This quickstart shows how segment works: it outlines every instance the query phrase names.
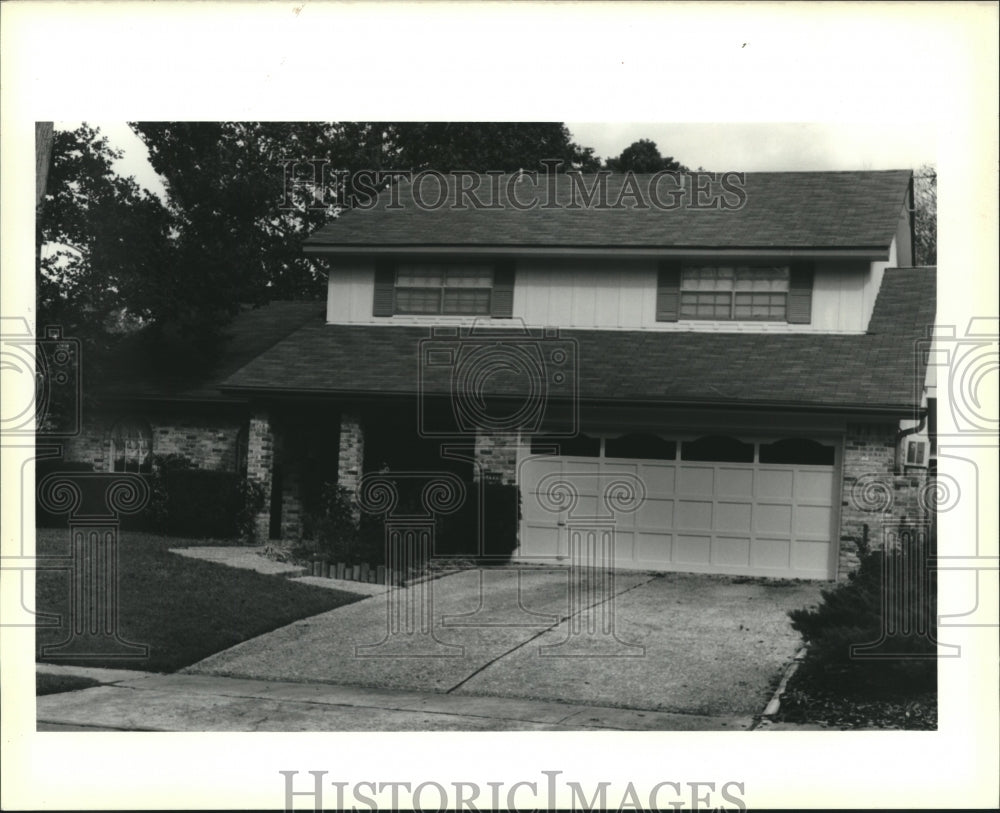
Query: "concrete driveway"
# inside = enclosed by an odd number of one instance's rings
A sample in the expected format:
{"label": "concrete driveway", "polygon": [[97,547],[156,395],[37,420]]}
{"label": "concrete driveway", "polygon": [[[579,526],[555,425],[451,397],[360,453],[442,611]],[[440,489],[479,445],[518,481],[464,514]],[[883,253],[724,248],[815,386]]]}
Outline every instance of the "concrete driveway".
{"label": "concrete driveway", "polygon": [[358,602],[300,621],[217,654],[186,669],[186,673],[275,681],[313,682],[401,691],[445,693],[454,696],[520,698],[729,718],[751,717],[762,712],[782,671],[802,644],[788,622],[787,611],[816,603],[823,584],[678,574],[616,573],[612,588],[595,573],[571,590],[569,569],[512,568],[461,572]]}

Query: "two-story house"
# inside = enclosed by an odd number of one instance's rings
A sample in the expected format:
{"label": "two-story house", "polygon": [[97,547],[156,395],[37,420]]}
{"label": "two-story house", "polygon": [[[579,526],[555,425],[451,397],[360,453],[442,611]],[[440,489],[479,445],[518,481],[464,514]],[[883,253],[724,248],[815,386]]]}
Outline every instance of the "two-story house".
{"label": "two-story house", "polygon": [[[446,469],[518,485],[522,503],[517,558],[533,561],[566,561],[573,512],[600,514],[604,492],[615,479],[640,484],[640,505],[614,515],[616,565],[620,567],[821,579],[843,577],[854,564],[862,536],[878,545],[884,522],[922,516],[927,460],[907,456],[923,419],[925,362],[914,350],[935,319],[935,269],[912,267],[912,174],[908,171],[758,173],[665,193],[647,176],[437,177],[400,183],[369,207],[349,211],[309,237],[304,249],[330,267],[325,318],[311,318],[289,305],[269,347],[224,369],[205,387],[220,414],[214,437],[273,494],[263,524],[277,537],[299,534],[302,508],[325,477],[354,489],[364,471]],[[90,453],[113,467],[118,430],[109,419]],[[552,502],[558,482],[570,485],[574,506]],[[157,426],[127,429],[155,447]],[[267,309],[244,318],[268,321]]]}

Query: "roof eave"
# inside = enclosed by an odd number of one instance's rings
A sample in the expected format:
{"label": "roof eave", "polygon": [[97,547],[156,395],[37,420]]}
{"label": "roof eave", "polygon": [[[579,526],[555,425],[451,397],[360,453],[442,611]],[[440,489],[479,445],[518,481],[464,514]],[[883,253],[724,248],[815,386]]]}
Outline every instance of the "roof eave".
{"label": "roof eave", "polygon": [[[652,396],[623,399],[582,397],[579,402],[594,406],[605,405],[647,407],[651,406],[660,407],[695,408],[707,407],[731,409],[776,410],[795,412],[830,412],[877,415],[911,415],[924,408],[917,404],[909,403],[852,403],[787,401],[758,399],[660,398]],[[244,386],[236,384],[221,384],[220,391],[227,393],[239,393],[248,398],[267,396],[275,397],[314,398],[318,397],[348,400],[389,399],[411,399],[421,394],[415,391],[386,392],[379,390],[334,390],[323,388],[307,388],[260,386]],[[447,394],[428,396],[432,398],[449,398]]]}
{"label": "roof eave", "polygon": [[701,246],[684,247],[618,246],[566,246],[411,244],[386,245],[362,244],[340,245],[305,243],[303,251],[310,255],[347,257],[437,255],[540,257],[559,258],[566,257],[621,258],[625,256],[638,259],[685,258],[698,259],[711,257],[800,260],[821,259],[848,259],[874,261],[888,261],[890,254],[890,246],[818,247],[742,247],[716,248]]}

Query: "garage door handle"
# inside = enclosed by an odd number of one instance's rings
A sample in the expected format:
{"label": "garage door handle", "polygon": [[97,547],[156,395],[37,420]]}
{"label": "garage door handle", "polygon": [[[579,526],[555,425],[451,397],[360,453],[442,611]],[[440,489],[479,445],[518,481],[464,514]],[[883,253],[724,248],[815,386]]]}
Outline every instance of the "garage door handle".
{"label": "garage door handle", "polygon": [[560,526],[566,526],[566,522],[562,520],[558,521],[557,520],[557,525]]}

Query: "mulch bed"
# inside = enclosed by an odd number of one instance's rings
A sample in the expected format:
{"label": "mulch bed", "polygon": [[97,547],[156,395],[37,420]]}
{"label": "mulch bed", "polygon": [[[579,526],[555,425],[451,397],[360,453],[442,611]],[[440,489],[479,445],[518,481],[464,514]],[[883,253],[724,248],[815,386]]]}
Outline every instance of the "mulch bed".
{"label": "mulch bed", "polygon": [[779,722],[820,724],[839,729],[856,729],[871,728],[905,730],[937,730],[937,693],[933,691],[891,694],[886,690],[863,693],[858,691],[847,693],[821,685],[800,669],[790,680],[781,698],[779,711],[774,719]]}

